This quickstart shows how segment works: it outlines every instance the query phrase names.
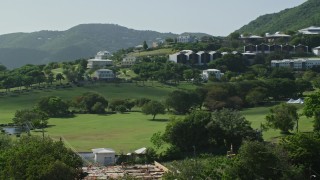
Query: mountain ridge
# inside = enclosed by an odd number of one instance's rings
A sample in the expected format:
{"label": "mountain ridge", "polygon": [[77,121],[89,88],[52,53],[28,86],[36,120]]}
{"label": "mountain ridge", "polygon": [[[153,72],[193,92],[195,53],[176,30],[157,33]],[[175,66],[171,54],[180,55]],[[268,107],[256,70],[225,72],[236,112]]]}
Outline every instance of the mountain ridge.
{"label": "mountain ridge", "polygon": [[[150,30],[137,30],[114,24],[101,24],[94,23],[90,24],[80,24],[63,31],[53,31],[45,30],[28,33],[13,33],[0,35],[0,63],[3,64],[9,68],[15,68],[31,62],[34,64],[40,64],[44,62],[59,61],[69,61],[81,58],[88,58],[94,56],[98,51],[105,50],[112,52],[122,49],[136,46],[143,43],[144,40],[151,46],[152,42],[157,40],[155,38],[175,38],[179,34],[169,33],[162,33]],[[14,53],[15,48],[17,52],[21,51],[25,52],[23,58],[16,55],[10,55],[10,53]],[[195,33],[196,35],[201,34],[211,36],[204,33]],[[34,53],[38,56],[33,56]]]}

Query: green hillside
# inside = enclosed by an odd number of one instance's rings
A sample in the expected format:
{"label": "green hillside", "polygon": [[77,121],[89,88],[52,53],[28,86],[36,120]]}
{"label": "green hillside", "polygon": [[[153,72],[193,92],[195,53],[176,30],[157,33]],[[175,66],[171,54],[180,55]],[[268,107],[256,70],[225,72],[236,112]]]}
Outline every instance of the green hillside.
{"label": "green hillside", "polygon": [[251,33],[259,35],[263,33],[274,33],[278,31],[284,32],[290,30],[296,31],[297,30],[311,26],[320,26],[320,0],[308,0],[308,1],[296,7],[288,9],[283,10],[278,13],[264,15],[259,17],[255,20],[237,30],[237,32],[242,33]]}
{"label": "green hillside", "polygon": [[[35,64],[42,64],[53,61],[57,62],[74,60],[76,59],[93,57],[98,51],[105,50],[112,52],[114,52],[118,50],[136,46],[142,44],[145,40],[149,46],[158,38],[164,39],[169,38],[174,38],[178,36],[177,34],[169,33],[160,33],[155,31],[145,30],[136,30],[113,24],[82,24],[63,31],[43,31],[28,33],[16,33],[0,35],[0,63],[9,68],[14,68],[19,67],[28,63]],[[198,37],[208,35],[203,33],[189,33]],[[14,54],[22,53],[23,51],[23,58]]]}

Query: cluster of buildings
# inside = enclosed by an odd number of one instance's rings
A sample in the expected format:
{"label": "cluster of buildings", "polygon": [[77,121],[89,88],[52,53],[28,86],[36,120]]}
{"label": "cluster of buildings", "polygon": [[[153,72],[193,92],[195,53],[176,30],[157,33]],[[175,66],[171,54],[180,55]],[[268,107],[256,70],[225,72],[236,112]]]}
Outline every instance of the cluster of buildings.
{"label": "cluster of buildings", "polygon": [[[281,39],[281,42],[287,42],[290,40],[291,36],[283,33],[278,32],[274,34],[272,34],[266,33],[264,37],[255,35],[241,35],[240,38],[243,42],[250,45],[248,45],[244,46],[244,52],[255,53],[270,53],[278,51],[279,52],[284,52],[293,54],[294,53],[307,53],[311,51],[308,46],[300,45],[302,44],[296,45],[291,45],[285,44],[281,45],[274,44],[270,45],[262,43],[263,44],[257,45],[252,45],[253,44],[257,44],[260,42],[273,43],[280,39]],[[298,34],[299,33],[307,35],[315,35],[320,34],[320,27],[312,26],[310,27],[298,30]],[[318,54],[314,53],[319,56],[319,52]]]}
{"label": "cluster of buildings", "polygon": [[[99,51],[95,56],[94,58],[87,60],[87,68],[90,69],[94,69],[93,78],[97,79],[98,80],[113,80],[115,77],[115,75],[113,71],[107,68],[108,67],[113,65],[113,61],[109,59],[112,55],[110,52],[106,51]],[[136,57],[130,56],[126,56],[121,62],[121,66],[124,67],[129,67],[135,64],[136,62]]]}
{"label": "cluster of buildings", "polygon": [[[228,52],[223,52],[221,53],[217,51],[209,51],[211,52],[200,51],[196,53],[191,50],[182,50],[182,51],[169,55],[169,61],[171,61],[177,63],[187,64],[200,65],[204,65],[210,62],[211,61],[221,57],[224,55],[229,54]],[[234,51],[233,54],[238,54],[238,52]]]}
{"label": "cluster of buildings", "polygon": [[259,41],[263,41],[268,42],[270,43],[275,41],[279,39],[281,39],[286,42],[288,42],[290,40],[291,36],[283,33],[277,32],[274,34],[266,33],[264,37],[256,35],[241,35],[240,38],[244,43],[250,43]]}
{"label": "cluster of buildings", "polygon": [[100,80],[111,80],[115,78],[115,76],[112,70],[108,69],[106,69],[107,66],[111,66],[113,65],[113,61],[109,59],[108,58],[112,56],[110,52],[106,51],[99,51],[93,59],[89,59],[87,64],[87,68],[90,69],[96,69],[93,74],[93,78]]}
{"label": "cluster of buildings", "polygon": [[[291,36],[283,33],[277,32],[274,34],[266,33],[264,37],[256,35],[241,35],[240,38],[244,43],[248,43],[260,41],[271,42],[273,42],[279,39],[283,40],[281,41],[286,41],[286,42],[290,40]],[[312,26],[310,27],[298,30],[298,34],[299,33],[307,35],[315,35],[320,34],[320,27]]]}
{"label": "cluster of buildings", "polygon": [[263,53],[267,54],[270,53],[279,52],[283,52],[291,54],[300,53],[308,53],[309,51],[309,47],[300,44],[295,46],[296,45],[288,45],[290,44],[280,45],[274,44],[270,45],[262,43],[263,44],[255,45],[250,44],[245,46],[244,47],[244,52],[247,53],[257,53],[255,54]]}

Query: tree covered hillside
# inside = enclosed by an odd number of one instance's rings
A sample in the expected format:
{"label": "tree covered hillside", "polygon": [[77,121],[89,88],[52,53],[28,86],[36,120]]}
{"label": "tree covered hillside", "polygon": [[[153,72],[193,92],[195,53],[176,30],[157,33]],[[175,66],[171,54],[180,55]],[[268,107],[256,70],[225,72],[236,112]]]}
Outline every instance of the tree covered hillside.
{"label": "tree covered hillside", "polygon": [[[176,34],[168,33],[161,33],[154,31],[146,31],[130,29],[119,25],[111,24],[83,24],[71,28],[65,31],[43,31],[28,33],[16,33],[0,35],[0,64],[4,64],[7,68],[15,68],[29,63],[34,64],[43,64],[54,61],[68,61],[83,58],[88,58],[94,56],[98,51],[105,50],[112,52],[125,48],[137,46],[145,41],[150,45],[158,38],[173,38],[177,36]],[[21,54],[21,50],[23,53],[23,58],[14,54]]]}
{"label": "tree covered hillside", "polygon": [[308,1],[296,7],[288,9],[283,10],[278,13],[264,15],[259,17],[255,20],[237,30],[237,32],[242,33],[247,33],[260,34],[268,32],[270,33],[274,33],[278,31],[285,31],[292,30],[294,31],[311,26],[320,26],[320,0],[308,0]]}

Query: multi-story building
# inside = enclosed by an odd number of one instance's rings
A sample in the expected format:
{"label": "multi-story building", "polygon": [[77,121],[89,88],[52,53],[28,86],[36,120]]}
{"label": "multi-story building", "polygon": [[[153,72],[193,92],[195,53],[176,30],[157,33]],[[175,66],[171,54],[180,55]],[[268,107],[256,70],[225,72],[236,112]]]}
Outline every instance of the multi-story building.
{"label": "multi-story building", "polygon": [[305,59],[292,59],[276,60],[272,60],[271,63],[271,67],[285,67],[292,68],[296,70],[302,70],[309,69],[315,66],[320,66],[320,58],[309,58]]}
{"label": "multi-story building", "polygon": [[298,30],[299,33],[306,34],[320,34],[320,27],[312,26],[310,26],[310,27]]}
{"label": "multi-story building", "polygon": [[123,59],[121,63],[121,66],[125,67],[129,67],[135,64],[136,62],[136,57],[132,56],[128,56],[124,58]]}
{"label": "multi-story building", "polygon": [[113,55],[109,52],[107,51],[100,51],[96,54],[95,59],[107,59]]}
{"label": "multi-story building", "polygon": [[114,63],[113,62],[112,60],[104,59],[89,59],[87,64],[87,68],[89,69],[96,68],[94,69],[99,68],[104,68],[106,66],[110,66]]}
{"label": "multi-story building", "polygon": [[112,80],[116,77],[115,76],[112,70],[108,69],[99,69],[95,71],[93,77],[99,80]]}
{"label": "multi-story building", "polygon": [[193,36],[187,35],[181,35],[176,38],[177,39],[177,43],[190,43],[195,42],[195,38]]}
{"label": "multi-story building", "polygon": [[94,59],[89,59],[87,64],[87,68],[89,69],[96,68],[104,68],[105,66],[109,66],[113,65],[113,61],[109,59],[106,59],[112,56],[110,52],[106,51],[99,51],[96,55]]}
{"label": "multi-story building", "polygon": [[169,55],[169,61],[171,61],[177,63],[189,64],[196,65],[204,65],[215,59],[222,57],[222,53],[214,51],[207,52],[203,51],[200,51],[196,53],[190,50],[183,50],[181,51],[171,55]]}
{"label": "multi-story building", "polygon": [[299,44],[300,45],[287,45],[289,44],[281,45],[274,44],[270,45],[266,44],[254,45],[251,44],[244,46],[244,52],[247,53],[258,53],[256,54],[264,53],[266,54],[276,52],[283,52],[291,54],[300,53],[307,53],[309,52],[309,48],[310,47]]}
{"label": "multi-story building", "polygon": [[289,35],[278,32],[274,33],[276,34],[271,34],[267,33],[265,34],[265,38],[267,42],[273,42],[279,39],[281,39],[287,42],[290,40],[291,36]]}

